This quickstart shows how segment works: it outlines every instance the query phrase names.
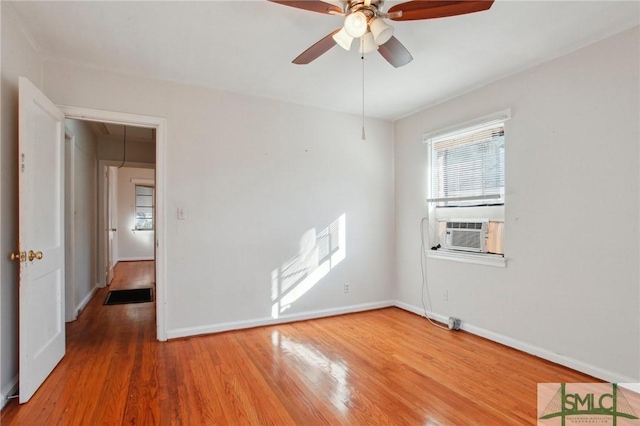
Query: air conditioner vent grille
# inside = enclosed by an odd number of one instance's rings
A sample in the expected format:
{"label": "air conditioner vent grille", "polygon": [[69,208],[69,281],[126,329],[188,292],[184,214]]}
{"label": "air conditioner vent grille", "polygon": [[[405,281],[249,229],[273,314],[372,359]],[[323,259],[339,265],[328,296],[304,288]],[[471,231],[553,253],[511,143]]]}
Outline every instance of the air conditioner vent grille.
{"label": "air conditioner vent grille", "polygon": [[470,249],[481,249],[481,233],[477,232],[453,232],[451,240],[451,246],[458,247],[462,247]]}
{"label": "air conditioner vent grille", "polygon": [[488,236],[487,232],[488,226],[488,220],[477,220],[473,221],[447,221],[444,242],[444,248],[458,250],[478,252],[486,252],[486,245]]}
{"label": "air conditioner vent grille", "polygon": [[447,223],[446,227],[450,229],[482,229],[483,223],[484,222],[447,222]]}

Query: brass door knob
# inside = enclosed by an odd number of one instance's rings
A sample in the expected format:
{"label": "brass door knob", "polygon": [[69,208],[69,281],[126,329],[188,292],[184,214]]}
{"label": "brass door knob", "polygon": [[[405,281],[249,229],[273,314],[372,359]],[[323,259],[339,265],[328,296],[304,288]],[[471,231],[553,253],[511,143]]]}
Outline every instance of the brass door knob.
{"label": "brass door knob", "polygon": [[43,258],[43,255],[41,251],[35,252],[31,250],[30,249],[28,256],[29,261],[34,261],[32,260],[37,259],[39,260]]}
{"label": "brass door knob", "polygon": [[15,252],[10,254],[10,260],[14,261],[18,261],[23,262],[21,261],[26,261],[26,253],[24,252]]}

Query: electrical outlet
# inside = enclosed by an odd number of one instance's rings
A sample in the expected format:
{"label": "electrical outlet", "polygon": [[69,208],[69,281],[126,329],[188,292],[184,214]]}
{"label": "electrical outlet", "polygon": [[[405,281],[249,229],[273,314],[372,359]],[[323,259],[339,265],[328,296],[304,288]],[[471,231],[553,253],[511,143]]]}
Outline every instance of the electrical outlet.
{"label": "electrical outlet", "polygon": [[350,285],[349,283],[345,283],[344,286],[344,293],[349,293],[350,291]]}
{"label": "electrical outlet", "polygon": [[448,290],[445,290],[442,294],[442,300],[444,301],[448,301]]}

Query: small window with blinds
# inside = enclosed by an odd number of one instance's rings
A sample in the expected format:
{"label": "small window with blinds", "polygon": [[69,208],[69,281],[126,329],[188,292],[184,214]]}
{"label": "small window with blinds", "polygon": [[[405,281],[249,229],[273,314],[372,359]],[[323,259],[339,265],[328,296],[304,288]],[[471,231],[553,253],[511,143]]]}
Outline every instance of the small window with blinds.
{"label": "small window with blinds", "polygon": [[504,121],[496,121],[434,137],[429,140],[430,150],[430,169],[431,191],[429,201],[434,203],[438,207],[488,206],[504,204],[505,182],[505,144]]}

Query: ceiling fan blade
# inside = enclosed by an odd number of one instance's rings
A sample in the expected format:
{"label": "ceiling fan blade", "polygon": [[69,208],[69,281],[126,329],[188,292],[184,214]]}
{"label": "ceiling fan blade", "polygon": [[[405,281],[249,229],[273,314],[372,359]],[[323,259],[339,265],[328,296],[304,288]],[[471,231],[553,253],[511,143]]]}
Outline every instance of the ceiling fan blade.
{"label": "ceiling fan blade", "polygon": [[337,29],[320,40],[306,50],[296,58],[292,62],[299,65],[307,64],[318,58],[320,56],[336,45],[336,43],[332,36],[337,33],[341,29]]}
{"label": "ceiling fan blade", "polygon": [[391,17],[392,20],[399,21],[431,19],[472,13],[487,10],[492,6],[494,0],[486,0],[472,1],[470,0],[456,1],[414,0],[399,4],[392,7],[388,10],[389,15],[401,11],[402,15],[398,17]]}
{"label": "ceiling fan blade", "polygon": [[399,42],[395,36],[392,36],[387,42],[379,46],[378,52],[392,65],[397,68],[403,66],[407,64],[413,60],[412,56],[406,48]]}
{"label": "ceiling fan blade", "polygon": [[333,13],[342,14],[343,10],[339,7],[332,4],[327,3],[320,0],[268,0],[268,1],[296,8],[320,13],[329,14]]}

